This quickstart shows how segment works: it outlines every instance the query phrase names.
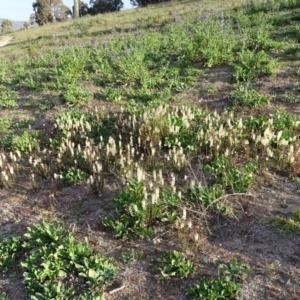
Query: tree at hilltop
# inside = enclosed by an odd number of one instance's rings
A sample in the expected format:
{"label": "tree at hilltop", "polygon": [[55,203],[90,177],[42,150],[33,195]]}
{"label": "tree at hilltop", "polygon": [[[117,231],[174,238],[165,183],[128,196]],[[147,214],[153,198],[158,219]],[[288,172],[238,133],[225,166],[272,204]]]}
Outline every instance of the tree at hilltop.
{"label": "tree at hilltop", "polygon": [[152,4],[156,4],[164,2],[170,1],[172,0],[130,0],[130,3],[134,6],[144,7]]}
{"label": "tree at hilltop", "polygon": [[89,14],[89,8],[87,4],[82,1],[79,1],[79,16],[81,17],[86,15]]}
{"label": "tree at hilltop", "polygon": [[61,1],[63,0],[35,0],[37,1],[33,3],[33,9],[35,13],[35,22],[40,26],[50,22],[62,21],[67,20],[68,16],[72,14],[70,9]]}
{"label": "tree at hilltop", "polygon": [[12,27],[13,25],[11,21],[7,19],[4,19],[1,25],[1,34],[4,34],[9,32],[12,31]]}
{"label": "tree at hilltop", "polygon": [[104,13],[109,12],[119,11],[123,8],[124,4],[123,4],[122,0],[90,0],[90,4],[91,6],[89,9],[89,13],[93,15],[100,13]]}

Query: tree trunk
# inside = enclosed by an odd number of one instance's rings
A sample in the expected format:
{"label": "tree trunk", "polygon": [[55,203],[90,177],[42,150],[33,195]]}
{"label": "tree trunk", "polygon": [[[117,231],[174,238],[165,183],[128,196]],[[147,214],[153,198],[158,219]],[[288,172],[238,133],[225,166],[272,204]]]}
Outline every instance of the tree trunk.
{"label": "tree trunk", "polygon": [[74,0],[74,18],[79,18],[79,0]]}

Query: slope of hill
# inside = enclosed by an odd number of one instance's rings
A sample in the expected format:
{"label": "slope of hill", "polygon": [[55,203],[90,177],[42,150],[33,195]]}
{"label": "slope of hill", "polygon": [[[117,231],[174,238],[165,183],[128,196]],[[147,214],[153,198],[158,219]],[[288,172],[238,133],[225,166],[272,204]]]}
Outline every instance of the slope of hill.
{"label": "slope of hill", "polygon": [[13,43],[0,49],[0,298],[15,300],[36,299],[104,299],[111,300],[142,299],[169,300],[228,299],[300,299],[300,43],[300,2],[296,0],[248,1],[208,1],[172,1],[155,6],[69,21],[12,33]]}

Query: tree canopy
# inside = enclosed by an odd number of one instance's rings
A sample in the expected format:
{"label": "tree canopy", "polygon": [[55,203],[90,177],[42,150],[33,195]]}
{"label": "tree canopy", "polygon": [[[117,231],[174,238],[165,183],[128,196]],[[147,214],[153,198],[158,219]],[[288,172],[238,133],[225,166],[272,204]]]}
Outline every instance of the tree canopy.
{"label": "tree canopy", "polygon": [[1,25],[1,33],[4,34],[8,32],[12,31],[12,25],[13,25],[11,21],[7,19],[3,20],[3,21]]}
{"label": "tree canopy", "polygon": [[134,6],[142,6],[140,7],[146,6],[152,4],[156,4],[164,2],[170,1],[172,0],[130,0],[130,3]]}
{"label": "tree canopy", "polygon": [[37,1],[33,3],[33,8],[35,12],[35,22],[41,26],[49,22],[62,21],[66,20],[69,17],[67,16],[72,14],[71,10],[67,6],[63,4],[62,0],[35,0]]}
{"label": "tree canopy", "polygon": [[124,5],[122,1],[123,0],[90,0],[90,4],[91,6],[89,9],[89,13],[93,15],[100,13],[104,13],[109,12],[118,11],[122,9]]}

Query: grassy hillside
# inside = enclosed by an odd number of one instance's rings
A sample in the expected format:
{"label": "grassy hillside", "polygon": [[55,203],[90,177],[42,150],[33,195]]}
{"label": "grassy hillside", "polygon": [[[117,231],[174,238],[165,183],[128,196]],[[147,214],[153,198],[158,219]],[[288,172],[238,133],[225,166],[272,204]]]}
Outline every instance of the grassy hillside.
{"label": "grassy hillside", "polygon": [[295,0],[272,0],[242,3],[213,1],[168,2],[157,6],[85,18],[14,33],[11,44],[0,49],[0,270],[0,299],[300,299],[300,178],[300,95],[299,91],[300,61],[300,2]]}

